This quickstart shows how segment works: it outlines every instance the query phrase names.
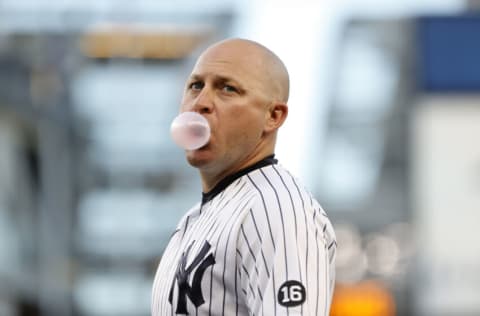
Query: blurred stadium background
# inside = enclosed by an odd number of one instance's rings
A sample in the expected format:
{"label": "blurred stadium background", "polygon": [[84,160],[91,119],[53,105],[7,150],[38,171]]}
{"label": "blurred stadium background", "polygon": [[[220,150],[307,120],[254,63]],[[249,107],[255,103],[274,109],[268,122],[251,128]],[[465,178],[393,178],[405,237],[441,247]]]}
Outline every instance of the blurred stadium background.
{"label": "blurred stadium background", "polygon": [[183,154],[169,138],[169,124],[177,112],[183,84],[199,51],[218,39],[241,36],[260,41],[278,53],[290,70],[292,82],[290,118],[281,132],[277,155],[281,162],[306,182],[332,218],[338,236],[337,287],[330,316],[480,316],[480,79],[480,6],[477,1],[455,0],[343,0],[335,1],[283,0],[133,1],[111,0],[0,0],[0,316],[136,316],[149,315],[151,286],[155,269],[167,240],[180,215],[200,197],[198,176],[184,161]]}

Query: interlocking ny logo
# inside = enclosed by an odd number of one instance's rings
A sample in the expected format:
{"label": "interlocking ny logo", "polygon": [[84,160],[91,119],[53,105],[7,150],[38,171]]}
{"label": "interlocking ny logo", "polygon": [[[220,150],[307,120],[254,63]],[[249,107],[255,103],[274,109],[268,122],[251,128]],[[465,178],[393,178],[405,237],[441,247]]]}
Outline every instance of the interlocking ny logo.
{"label": "interlocking ny logo", "polygon": [[[206,240],[200,251],[189,266],[187,268],[186,265],[187,259],[193,243],[192,243],[182,255],[180,262],[177,269],[176,274],[169,293],[169,301],[172,305],[174,287],[176,282],[178,285],[178,297],[176,310],[176,314],[184,314],[188,315],[187,308],[187,296],[194,305],[197,308],[205,302],[202,292],[201,286],[201,282],[205,271],[209,266],[214,264],[215,260],[213,254],[210,254],[207,258],[207,254],[211,247],[211,246]],[[191,286],[188,282],[190,278],[190,274],[195,270]]]}

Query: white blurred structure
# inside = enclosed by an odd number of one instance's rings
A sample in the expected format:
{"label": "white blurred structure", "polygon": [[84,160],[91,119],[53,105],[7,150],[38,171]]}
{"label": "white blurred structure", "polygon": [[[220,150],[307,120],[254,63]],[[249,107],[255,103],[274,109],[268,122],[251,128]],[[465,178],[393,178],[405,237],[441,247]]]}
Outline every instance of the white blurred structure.
{"label": "white blurred structure", "polygon": [[413,135],[414,146],[412,154],[413,161],[412,178],[415,212],[414,220],[419,240],[420,280],[418,284],[416,300],[422,315],[480,315],[480,230],[478,229],[480,205],[480,96],[426,96],[419,101],[419,108],[415,113]]}

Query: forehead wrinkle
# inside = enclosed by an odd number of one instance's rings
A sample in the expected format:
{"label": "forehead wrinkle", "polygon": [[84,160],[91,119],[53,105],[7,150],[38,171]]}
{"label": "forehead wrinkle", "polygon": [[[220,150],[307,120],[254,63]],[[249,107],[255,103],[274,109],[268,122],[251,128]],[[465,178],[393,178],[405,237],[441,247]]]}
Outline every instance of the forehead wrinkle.
{"label": "forehead wrinkle", "polygon": [[212,76],[235,80],[235,73],[233,67],[228,67],[228,65],[234,64],[231,62],[218,60],[210,61],[206,58],[200,58],[194,67],[190,76],[191,77],[201,77],[203,78]]}

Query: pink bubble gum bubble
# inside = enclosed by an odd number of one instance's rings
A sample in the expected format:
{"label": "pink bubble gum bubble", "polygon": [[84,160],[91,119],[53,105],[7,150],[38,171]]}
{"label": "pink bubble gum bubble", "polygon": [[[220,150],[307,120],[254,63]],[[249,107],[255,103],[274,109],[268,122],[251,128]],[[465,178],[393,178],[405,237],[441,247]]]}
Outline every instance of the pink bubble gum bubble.
{"label": "pink bubble gum bubble", "polygon": [[207,120],[201,115],[195,112],[184,112],[180,114],[172,121],[170,129],[171,135],[175,143],[179,146],[187,150],[194,150],[202,147],[208,143],[210,136],[210,127]]}

